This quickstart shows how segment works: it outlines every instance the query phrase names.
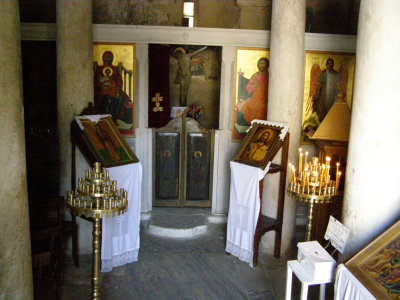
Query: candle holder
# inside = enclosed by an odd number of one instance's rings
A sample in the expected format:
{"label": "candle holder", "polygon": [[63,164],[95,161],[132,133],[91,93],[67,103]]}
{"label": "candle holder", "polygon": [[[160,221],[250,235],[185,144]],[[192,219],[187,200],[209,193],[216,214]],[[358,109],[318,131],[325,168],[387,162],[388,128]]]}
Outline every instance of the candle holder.
{"label": "candle holder", "polygon": [[308,221],[306,237],[306,241],[310,241],[313,215],[314,204],[331,203],[333,200],[333,196],[337,195],[338,186],[340,179],[341,173],[339,170],[339,163],[336,164],[336,179],[334,182],[330,177],[330,157],[326,157],[325,163],[321,163],[317,157],[313,157],[311,161],[307,161],[308,153],[307,151],[304,156],[300,147],[299,152],[299,168],[296,173],[295,165],[289,164],[289,181],[288,192],[294,196],[297,201],[307,203],[309,204]]}
{"label": "candle holder", "polygon": [[126,212],[128,206],[127,193],[124,189],[117,190],[117,181],[110,181],[108,170],[102,169],[100,163],[96,162],[93,169],[87,169],[85,178],[79,178],[78,183],[78,187],[76,191],[67,191],[67,202],[66,206],[72,215],[79,216],[93,221],[93,249],[92,272],[92,299],[100,299],[100,272],[101,258],[100,254],[101,248],[101,219],[104,217],[109,217],[122,214]]}

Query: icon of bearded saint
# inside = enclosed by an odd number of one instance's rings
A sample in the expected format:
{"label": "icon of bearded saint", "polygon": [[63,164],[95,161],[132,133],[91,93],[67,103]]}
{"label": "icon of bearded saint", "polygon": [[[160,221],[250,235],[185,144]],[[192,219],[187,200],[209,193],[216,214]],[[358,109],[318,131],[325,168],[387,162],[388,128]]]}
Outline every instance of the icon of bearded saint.
{"label": "icon of bearded saint", "polygon": [[338,72],[334,68],[334,61],[332,58],[328,58],[326,62],[326,69],[322,71],[319,64],[313,64],[310,71],[310,85],[309,94],[306,105],[305,115],[307,116],[314,113],[316,114],[320,123],[321,123],[332,106],[335,101],[340,97],[342,101],[346,101],[348,78],[348,65],[344,61],[340,66]]}

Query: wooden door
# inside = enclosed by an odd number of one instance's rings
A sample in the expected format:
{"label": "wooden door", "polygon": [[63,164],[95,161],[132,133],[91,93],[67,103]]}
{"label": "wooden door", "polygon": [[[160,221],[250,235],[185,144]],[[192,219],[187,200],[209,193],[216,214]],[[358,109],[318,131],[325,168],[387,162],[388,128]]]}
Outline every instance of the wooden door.
{"label": "wooden door", "polygon": [[213,132],[200,127],[196,121],[190,118],[174,118],[167,126],[155,130],[154,139],[154,147],[155,151],[153,159],[153,205],[158,206],[203,207],[211,207],[211,184],[212,150]]}

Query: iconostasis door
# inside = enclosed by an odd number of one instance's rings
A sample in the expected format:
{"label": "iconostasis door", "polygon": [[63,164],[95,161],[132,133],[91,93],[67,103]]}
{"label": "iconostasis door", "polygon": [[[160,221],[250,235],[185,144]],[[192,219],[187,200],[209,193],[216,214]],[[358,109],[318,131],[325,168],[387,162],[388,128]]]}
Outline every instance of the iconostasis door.
{"label": "iconostasis door", "polygon": [[212,160],[213,130],[208,130],[201,127],[195,119],[178,117],[170,121],[165,127],[154,130],[153,149],[155,149],[153,157],[153,206],[198,207],[211,207],[211,180]]}

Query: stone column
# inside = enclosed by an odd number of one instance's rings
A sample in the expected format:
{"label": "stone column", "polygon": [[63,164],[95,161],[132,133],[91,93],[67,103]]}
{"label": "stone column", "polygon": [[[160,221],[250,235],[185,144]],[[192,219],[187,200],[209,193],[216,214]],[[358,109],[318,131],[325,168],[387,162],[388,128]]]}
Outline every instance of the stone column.
{"label": "stone column", "polygon": [[[92,0],[57,0],[56,12],[57,14],[57,92],[58,120],[60,159],[60,195],[65,195],[67,190],[71,190],[71,157],[72,159],[70,136],[70,125],[74,117],[79,114],[83,108],[87,106],[88,102],[93,102],[93,69],[92,20]],[[79,225],[79,249],[81,253],[90,253],[92,248],[91,243],[92,224],[80,218],[76,218]],[[84,176],[84,172],[88,167],[87,163],[77,148],[76,153],[76,177],[80,177]]]}
{"label": "stone column", "polygon": [[82,110],[89,102],[93,102],[93,72],[92,23],[92,0],[57,0],[57,85],[58,119],[59,140],[60,148],[60,192],[63,196],[66,191],[70,189],[71,161],[70,124],[75,116],[79,114]]}
{"label": "stone column", "polygon": [[18,0],[6,0],[1,2],[0,17],[0,89],[1,93],[0,110],[0,135],[2,143],[0,145],[0,164],[1,168],[0,177],[1,186],[0,191],[0,294],[0,299],[33,299],[31,255],[28,204],[27,183],[25,149],[24,122],[20,36],[20,28]]}
{"label": "stone column", "polygon": [[400,58],[400,2],[389,0],[362,0],[360,7],[357,43],[357,60],[355,78],[349,146],[348,161],[346,175],[343,215],[343,222],[350,231],[350,235],[345,250],[344,257],[348,258],[361,249],[392,224],[399,219],[400,191],[399,187],[400,179],[400,120],[399,116],[400,106],[400,70],[399,66]]}
{"label": "stone column", "polygon": [[[305,22],[306,0],[274,0],[272,6],[271,40],[270,47],[270,60],[268,106],[267,120],[288,123],[290,128],[289,161],[293,162],[297,161],[298,149],[300,141],[303,91],[304,83],[304,58]],[[276,217],[276,212],[279,182],[279,173],[267,175],[264,184],[263,213],[272,217]],[[286,195],[284,210],[284,219],[282,235],[282,253],[287,250],[293,237],[295,225],[295,211],[296,207],[294,199]],[[269,252],[273,249],[274,231],[266,234],[261,246]],[[280,163],[280,153],[276,158],[276,162]]]}

